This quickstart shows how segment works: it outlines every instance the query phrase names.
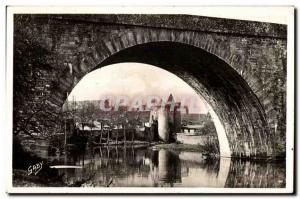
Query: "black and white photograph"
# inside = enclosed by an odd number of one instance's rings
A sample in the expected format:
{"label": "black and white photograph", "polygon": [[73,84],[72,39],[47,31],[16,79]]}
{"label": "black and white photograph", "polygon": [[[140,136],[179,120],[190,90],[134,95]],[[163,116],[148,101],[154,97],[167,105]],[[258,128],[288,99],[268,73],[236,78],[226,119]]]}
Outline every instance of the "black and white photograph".
{"label": "black and white photograph", "polygon": [[294,6],[272,7],[113,7],[29,7],[7,6],[7,100],[7,112],[9,116],[11,150],[7,150],[11,157],[11,165],[8,174],[8,193],[198,193],[294,193]]}

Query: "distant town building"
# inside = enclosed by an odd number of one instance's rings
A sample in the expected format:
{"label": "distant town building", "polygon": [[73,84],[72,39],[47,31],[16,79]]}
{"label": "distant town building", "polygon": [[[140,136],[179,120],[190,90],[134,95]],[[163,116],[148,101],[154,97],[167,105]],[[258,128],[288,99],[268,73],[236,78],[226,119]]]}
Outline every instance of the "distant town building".
{"label": "distant town building", "polygon": [[209,114],[205,114],[189,113],[188,106],[183,106],[181,102],[177,102],[171,93],[165,101],[161,100],[157,102],[155,106],[147,110],[145,103],[141,109],[142,110],[129,108],[128,106],[120,106],[116,112],[113,107],[109,104],[108,100],[104,101],[105,108],[110,108],[110,111],[104,111],[100,108],[101,100],[81,101],[67,101],[64,106],[64,109],[69,116],[67,117],[74,120],[76,128],[80,131],[93,134],[99,134],[101,130],[105,133],[110,132],[112,139],[115,134],[120,138],[123,136],[123,127],[125,123],[127,125],[124,130],[128,134],[133,134],[130,132],[135,132],[134,134],[135,139],[146,140],[151,142],[160,140],[166,142],[176,141],[178,133],[186,133],[190,135],[195,134],[204,134],[209,131],[203,131],[203,123],[211,122],[211,118]]}

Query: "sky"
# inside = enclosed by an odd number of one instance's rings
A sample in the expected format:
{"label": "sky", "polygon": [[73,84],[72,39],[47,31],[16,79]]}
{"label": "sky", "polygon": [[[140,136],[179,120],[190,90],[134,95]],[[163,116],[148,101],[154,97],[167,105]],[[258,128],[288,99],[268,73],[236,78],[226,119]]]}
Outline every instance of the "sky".
{"label": "sky", "polygon": [[136,98],[140,98],[145,102],[151,96],[158,96],[164,99],[172,94],[176,101],[184,101],[184,104],[189,106],[190,113],[207,113],[207,107],[205,102],[190,86],[177,76],[165,70],[151,65],[136,63],[121,63],[119,64],[115,64],[103,67],[85,75],[73,89],[68,98],[69,101],[74,100],[78,101],[89,100],[100,100],[107,96],[111,96],[115,99],[121,96],[126,96],[131,101]]}

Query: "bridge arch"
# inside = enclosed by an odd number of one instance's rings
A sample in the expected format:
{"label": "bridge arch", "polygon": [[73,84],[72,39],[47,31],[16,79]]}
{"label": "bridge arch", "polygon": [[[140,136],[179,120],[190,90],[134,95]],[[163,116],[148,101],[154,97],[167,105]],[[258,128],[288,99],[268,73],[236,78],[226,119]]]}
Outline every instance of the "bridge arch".
{"label": "bridge arch", "polygon": [[[285,112],[286,56],[286,26],[281,25],[210,18],[195,16],[143,15],[126,16],[122,15],[94,15],[88,18],[83,15],[66,16],[32,15],[21,15],[15,18],[14,34],[25,41],[34,41],[37,47],[50,53],[46,56],[47,65],[51,68],[46,70],[45,81],[41,81],[36,85],[48,88],[47,105],[54,113],[49,117],[53,118],[57,116],[67,96],[82,77],[93,70],[108,64],[129,61],[130,56],[132,61],[150,64],[163,67],[186,81],[196,90],[207,96],[208,101],[223,125],[227,136],[232,156],[258,157],[275,156],[274,145],[280,143],[274,139],[276,134],[276,139],[285,133]],[[167,44],[169,51],[160,51],[154,56],[165,55],[177,61],[168,62],[163,59],[157,59],[155,63],[150,63],[152,57],[146,60],[147,50],[141,51],[142,47],[146,49],[152,45],[155,53],[155,46],[162,50],[161,43]],[[202,63],[197,67],[192,67],[194,62]],[[176,49],[176,53],[171,56],[172,48]],[[272,83],[277,79],[282,81],[278,84]],[[184,53],[187,57],[179,57],[180,53]],[[141,57],[134,59],[134,54]],[[217,67],[213,67],[214,63]]]}
{"label": "bridge arch", "polygon": [[251,79],[251,74],[244,71],[236,64],[243,64],[239,54],[233,54],[230,46],[226,46],[223,40],[218,40],[210,35],[204,34],[200,32],[182,31],[177,31],[166,29],[156,29],[135,27],[128,29],[122,29],[103,37],[97,34],[91,34],[92,36],[83,37],[79,39],[77,52],[72,53],[77,56],[76,60],[65,64],[71,69],[61,75],[58,88],[52,95],[52,102],[57,105],[62,106],[68,94],[75,86],[84,75],[98,68],[115,63],[128,62],[144,63],[156,66],[166,70],[176,75],[185,81],[200,94],[201,94],[215,112],[226,133],[226,137],[228,141],[230,150],[224,150],[224,156],[234,156],[251,158],[275,156],[273,133],[270,129],[267,122],[265,111],[258,98],[251,88],[251,84],[255,84],[255,78]]}

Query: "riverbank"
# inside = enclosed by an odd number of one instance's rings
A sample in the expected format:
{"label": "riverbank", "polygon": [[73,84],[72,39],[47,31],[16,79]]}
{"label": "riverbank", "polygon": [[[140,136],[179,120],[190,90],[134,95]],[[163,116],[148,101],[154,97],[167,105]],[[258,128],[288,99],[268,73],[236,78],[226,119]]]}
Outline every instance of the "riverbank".
{"label": "riverbank", "polygon": [[158,144],[158,142],[153,142],[141,141],[135,140],[133,141],[109,141],[108,143],[104,142],[105,143],[100,143],[92,142],[91,145],[94,146],[125,146],[123,145],[129,146],[133,145],[134,146],[152,146]]}
{"label": "riverbank", "polygon": [[[219,158],[220,156],[218,152],[216,152],[209,147],[200,145],[184,144],[178,143],[174,143],[166,144],[160,143],[153,146],[152,149],[157,150],[163,149],[176,152],[198,152],[202,154],[204,156],[211,158]],[[263,158],[257,157],[234,157],[234,156],[230,158],[233,160],[247,161],[256,162],[262,162],[275,163],[280,162],[285,160],[285,156],[267,157],[261,157]]]}
{"label": "riverbank", "polygon": [[219,158],[220,157],[219,152],[215,150],[215,147],[199,145],[200,144],[195,145],[189,144],[175,143],[171,143],[169,144],[159,144],[152,147],[155,150],[165,149],[167,150],[176,152],[174,153],[185,152],[194,152],[201,153],[204,158],[213,159]]}
{"label": "riverbank", "polygon": [[204,148],[200,145],[181,144],[175,143],[171,143],[169,144],[158,144],[152,147],[155,150],[164,149],[176,151],[180,151],[197,152],[205,152]]}

